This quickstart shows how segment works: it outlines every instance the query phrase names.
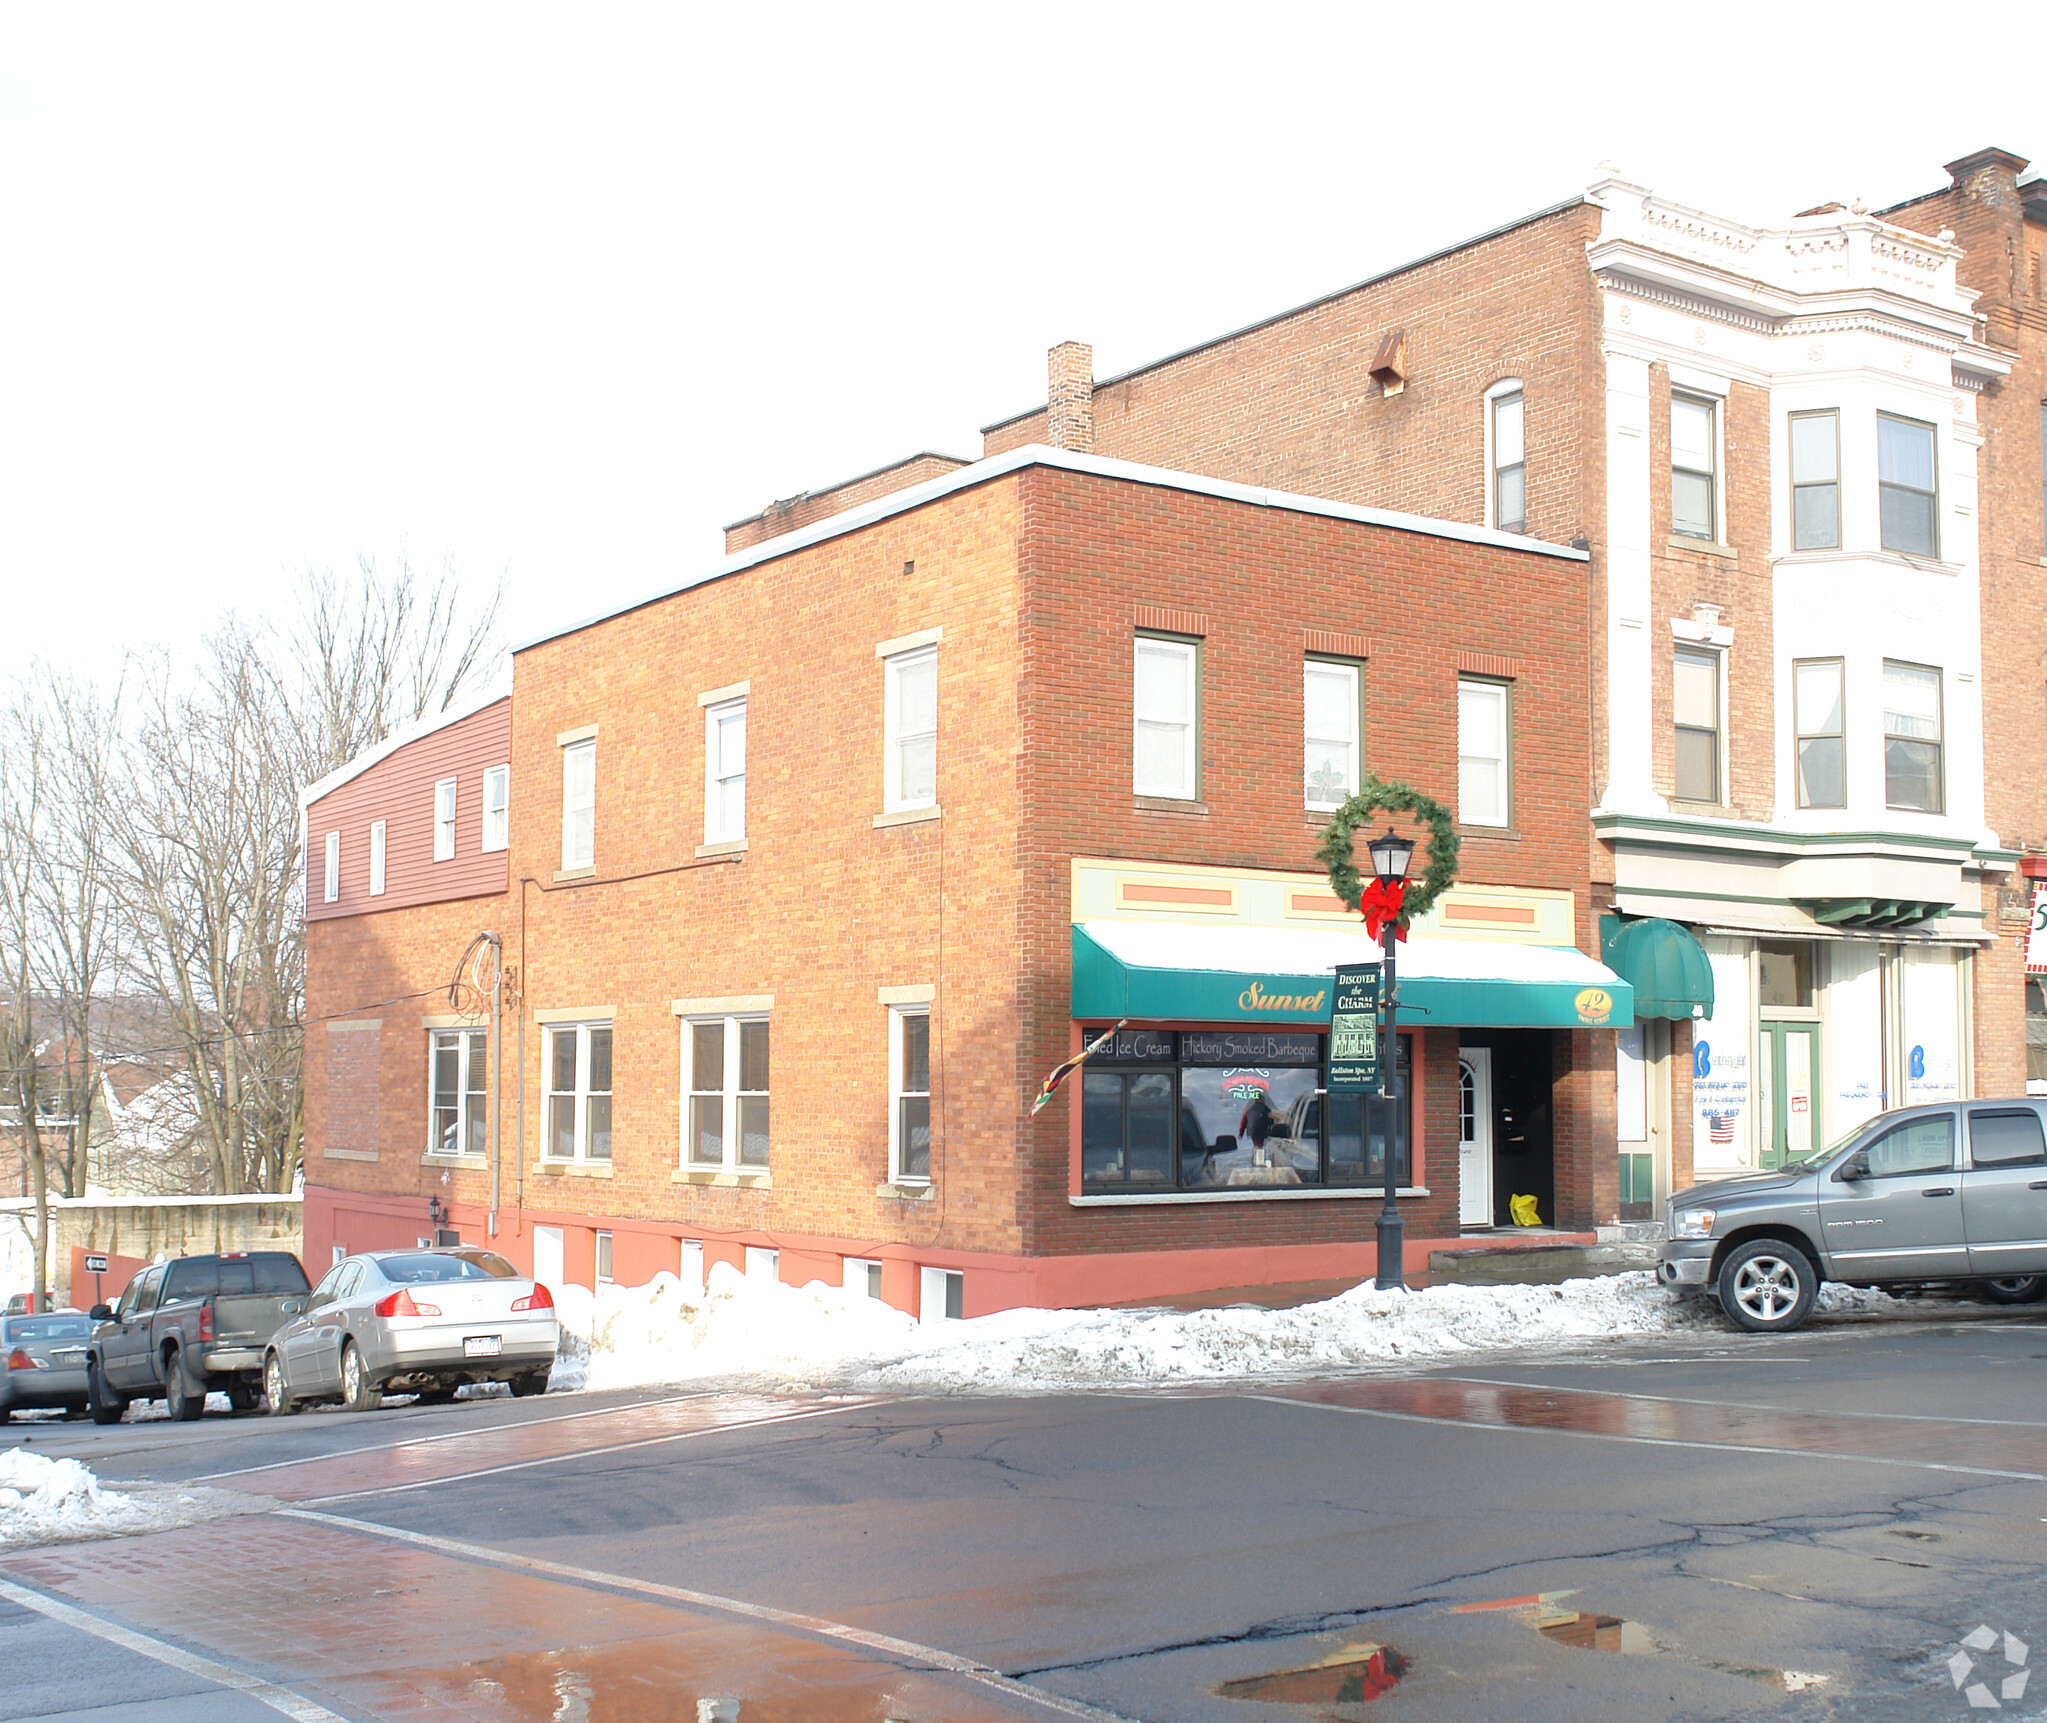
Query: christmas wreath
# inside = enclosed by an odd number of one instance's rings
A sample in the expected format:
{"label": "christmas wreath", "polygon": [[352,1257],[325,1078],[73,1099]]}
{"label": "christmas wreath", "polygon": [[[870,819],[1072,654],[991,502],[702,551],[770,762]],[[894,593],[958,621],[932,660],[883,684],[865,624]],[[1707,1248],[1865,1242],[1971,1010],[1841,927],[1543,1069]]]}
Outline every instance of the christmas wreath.
{"label": "christmas wreath", "polygon": [[[1427,911],[1455,880],[1459,845],[1453,817],[1441,804],[1405,783],[1382,781],[1368,773],[1361,788],[1335,812],[1318,845],[1317,858],[1325,867],[1333,890],[1346,907],[1363,912],[1374,937],[1385,920],[1393,920],[1403,940],[1408,922]],[[1403,812],[1428,825],[1430,832],[1428,868],[1419,879],[1410,876],[1404,887],[1387,887],[1358,869],[1353,846],[1353,833],[1380,812]]]}

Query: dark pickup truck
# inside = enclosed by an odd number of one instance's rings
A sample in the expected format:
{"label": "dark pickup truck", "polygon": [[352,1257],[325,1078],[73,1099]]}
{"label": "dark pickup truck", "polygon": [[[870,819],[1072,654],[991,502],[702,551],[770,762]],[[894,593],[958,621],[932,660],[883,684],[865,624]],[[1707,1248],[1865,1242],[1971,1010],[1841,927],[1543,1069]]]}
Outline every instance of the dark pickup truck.
{"label": "dark pickup truck", "polygon": [[261,1398],[264,1345],[279,1326],[301,1309],[310,1287],[298,1258],[284,1251],[186,1256],[145,1269],[128,1285],[116,1307],[97,1305],[87,1361],[87,1392],[92,1416],[98,1424],[118,1423],[130,1401],[163,1399],[172,1418],[189,1421],[202,1415],[208,1392],[224,1391],[235,1411],[252,1410]]}

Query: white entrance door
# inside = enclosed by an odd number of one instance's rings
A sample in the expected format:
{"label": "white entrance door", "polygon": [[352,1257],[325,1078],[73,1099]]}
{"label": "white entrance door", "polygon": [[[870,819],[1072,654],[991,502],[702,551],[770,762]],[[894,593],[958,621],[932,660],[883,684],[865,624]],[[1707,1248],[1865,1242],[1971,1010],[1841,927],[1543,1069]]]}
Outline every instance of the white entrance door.
{"label": "white entrance door", "polygon": [[1460,1117],[1459,1224],[1487,1226],[1494,1224],[1493,1191],[1492,1113],[1489,1048],[1463,1048],[1459,1054]]}
{"label": "white entrance door", "polygon": [[534,1229],[534,1280],[558,1296],[564,1283],[564,1236],[562,1228],[541,1226]]}

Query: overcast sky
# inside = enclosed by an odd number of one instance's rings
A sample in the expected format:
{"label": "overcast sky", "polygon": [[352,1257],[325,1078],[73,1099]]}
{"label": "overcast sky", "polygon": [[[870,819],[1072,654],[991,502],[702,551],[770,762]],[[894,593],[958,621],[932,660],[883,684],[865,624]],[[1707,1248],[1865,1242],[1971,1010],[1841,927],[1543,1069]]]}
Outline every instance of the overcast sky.
{"label": "overcast sky", "polygon": [[1678,200],[1761,223],[1833,197],[1880,206],[1946,183],[1940,164],[1990,143],[2047,159],[2047,110],[1988,39],[1887,28],[1876,9],[1792,4],[1679,8],[1088,5],[913,6],[9,6],[0,27],[0,673],[39,653],[84,672],[112,669],[126,647],[186,648],[223,611],[273,609],[294,571],[404,555],[484,583],[505,573],[515,640],[655,589],[715,562],[726,522],[927,447],[977,457],[980,426],[1043,401],[1045,348],[1087,339],[1104,377],[1573,195],[1605,159]]}

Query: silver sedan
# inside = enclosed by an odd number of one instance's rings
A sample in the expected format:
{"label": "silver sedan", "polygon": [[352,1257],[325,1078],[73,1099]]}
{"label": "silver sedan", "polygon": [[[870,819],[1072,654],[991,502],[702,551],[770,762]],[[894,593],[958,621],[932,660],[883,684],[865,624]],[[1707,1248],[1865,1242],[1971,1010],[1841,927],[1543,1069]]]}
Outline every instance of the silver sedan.
{"label": "silver sedan", "polygon": [[290,1414],[306,1400],[338,1400],[352,1411],[375,1408],[385,1392],[416,1392],[423,1402],[445,1402],[464,1384],[504,1380],[519,1397],[544,1393],[555,1358],[559,1334],[553,1300],[546,1287],[522,1276],[496,1252],[468,1247],[448,1250],[391,1250],[352,1255],[336,1265],[267,1344],[264,1387],[272,1414]]}
{"label": "silver sedan", "polygon": [[38,1314],[12,1314],[0,1318],[0,1408],[0,1425],[9,1422],[16,1410],[58,1407],[74,1417],[85,1407],[87,1397],[85,1360],[91,1327],[90,1319],[76,1310]]}

